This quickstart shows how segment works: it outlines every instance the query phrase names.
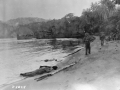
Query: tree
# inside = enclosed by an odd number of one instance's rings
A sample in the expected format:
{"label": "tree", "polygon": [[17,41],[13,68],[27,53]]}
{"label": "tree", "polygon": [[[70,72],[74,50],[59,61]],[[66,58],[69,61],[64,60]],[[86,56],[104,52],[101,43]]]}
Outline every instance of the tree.
{"label": "tree", "polygon": [[112,2],[114,2],[116,4],[120,4],[120,0],[112,0]]}

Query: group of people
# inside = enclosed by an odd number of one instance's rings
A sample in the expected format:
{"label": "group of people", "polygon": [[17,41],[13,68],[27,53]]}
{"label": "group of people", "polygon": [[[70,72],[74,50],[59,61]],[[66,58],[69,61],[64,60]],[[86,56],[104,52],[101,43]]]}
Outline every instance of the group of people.
{"label": "group of people", "polygon": [[[83,41],[85,44],[85,55],[87,55],[91,53],[91,47],[90,43],[94,40],[94,37],[88,33],[85,33],[85,37],[84,37]],[[100,35],[101,46],[105,45],[104,44],[105,36],[104,32],[101,32]]]}
{"label": "group of people", "polygon": [[112,41],[119,39],[120,39],[120,38],[119,34],[115,33],[111,33],[107,38],[108,41],[114,40]]}

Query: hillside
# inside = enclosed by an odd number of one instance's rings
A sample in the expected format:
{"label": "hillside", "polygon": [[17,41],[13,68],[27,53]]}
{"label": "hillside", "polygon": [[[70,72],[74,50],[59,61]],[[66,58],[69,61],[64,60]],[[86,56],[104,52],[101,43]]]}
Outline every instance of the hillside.
{"label": "hillside", "polygon": [[8,38],[12,36],[10,35],[11,31],[15,30],[14,29],[14,27],[0,21],[0,38]]}
{"label": "hillside", "polygon": [[25,18],[22,18],[12,19],[6,22],[8,24],[12,26],[21,25],[23,25],[37,22],[43,22],[47,21],[47,20],[40,18],[36,18],[29,17]]}
{"label": "hillside", "polygon": [[[40,18],[33,18],[27,17],[29,18],[22,18],[12,19],[6,22],[4,22],[0,21],[0,38],[7,38],[16,37],[16,34],[19,34],[20,31],[20,35],[22,33],[25,33],[27,35],[26,30],[27,29],[23,29],[23,27],[30,24],[31,25],[33,23],[38,23],[47,21],[47,20]],[[31,31],[32,30],[30,30],[29,29],[30,32],[27,31],[28,32],[28,36],[29,34]],[[19,27],[19,31],[18,29]]]}

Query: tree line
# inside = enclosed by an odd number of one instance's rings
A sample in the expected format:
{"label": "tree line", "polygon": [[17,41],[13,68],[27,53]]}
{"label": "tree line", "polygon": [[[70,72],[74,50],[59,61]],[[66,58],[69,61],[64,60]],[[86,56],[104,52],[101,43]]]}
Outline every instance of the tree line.
{"label": "tree line", "polygon": [[63,18],[59,19],[48,20],[47,22],[36,23],[32,23],[27,25],[24,25],[29,28],[33,31],[34,35],[34,37],[38,39],[45,38],[83,38],[85,33],[86,32],[87,32],[93,35],[99,35],[100,32],[104,32],[107,36],[116,36],[119,40],[120,38],[120,8],[115,6],[117,5],[116,4],[120,5],[120,1],[118,0],[101,0],[101,1],[94,3],[91,4],[91,7],[84,10],[83,11],[81,16],[80,17],[76,16],[75,17],[73,13],[70,13],[64,16]]}

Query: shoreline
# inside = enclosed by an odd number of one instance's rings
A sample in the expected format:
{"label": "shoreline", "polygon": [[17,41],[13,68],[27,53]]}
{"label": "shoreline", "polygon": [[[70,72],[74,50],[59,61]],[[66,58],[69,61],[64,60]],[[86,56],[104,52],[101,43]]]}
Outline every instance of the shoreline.
{"label": "shoreline", "polygon": [[[49,43],[46,45],[45,43],[45,46],[41,44],[44,44],[44,42],[50,42],[48,41],[33,41],[36,43],[30,42],[21,42],[21,43],[8,40],[1,42],[1,47],[2,51],[0,53],[1,57],[0,64],[1,72],[0,85],[5,84],[7,84],[18,80],[22,78],[20,77],[19,79],[19,73],[22,73],[32,71],[38,68],[43,65],[55,65],[65,59],[61,57],[63,57],[69,54],[73,50],[77,48],[75,46],[75,48],[68,46],[71,48],[66,47],[63,49],[62,45],[54,49],[51,45],[48,45]],[[57,62],[53,60],[54,61],[46,62],[43,60],[47,59],[52,59],[54,58],[58,60]],[[59,61],[59,58],[61,58],[63,59]],[[67,41],[67,44],[69,44],[69,41]],[[42,45],[43,47],[43,48],[41,47]],[[4,43],[5,45],[2,44]],[[61,41],[60,43],[62,43]],[[16,45],[13,45],[14,44]]]}
{"label": "shoreline", "polygon": [[[80,46],[79,47],[77,46],[77,48],[67,55],[61,58],[59,58],[59,60],[58,60],[59,62],[56,63],[56,66],[57,66],[61,68],[63,67],[63,63],[65,63],[67,61],[66,58],[67,58],[72,55],[71,54],[74,54],[74,51],[76,53],[76,51],[78,52],[79,51],[85,47]],[[10,82],[10,83],[5,83],[5,84],[2,84],[0,85],[0,88],[3,88],[12,84],[14,84],[18,82],[24,81],[23,80],[31,79],[31,78],[39,77],[42,76],[42,75],[38,75],[33,77],[25,78],[24,76],[22,79],[19,80],[14,80],[13,82]],[[60,62],[61,59],[65,59]],[[49,62],[49,61],[48,62]],[[50,72],[51,73],[51,72]],[[43,75],[44,75],[44,74]]]}
{"label": "shoreline", "polygon": [[105,46],[101,47],[99,46],[100,42],[97,40],[95,40],[92,44],[92,51],[91,55],[85,56],[84,53],[84,49],[83,49],[79,52],[66,58],[65,62],[57,65],[60,65],[62,67],[70,64],[76,61],[78,63],[71,67],[67,68],[52,76],[39,81],[34,80],[35,78],[39,78],[39,76],[35,77],[25,80],[7,86],[2,89],[3,90],[22,90],[24,89],[22,88],[12,88],[12,86],[25,86],[27,87],[23,90],[81,90],[119,90],[120,88],[120,59],[119,61],[120,55],[120,42],[116,41],[110,42],[106,42]]}

